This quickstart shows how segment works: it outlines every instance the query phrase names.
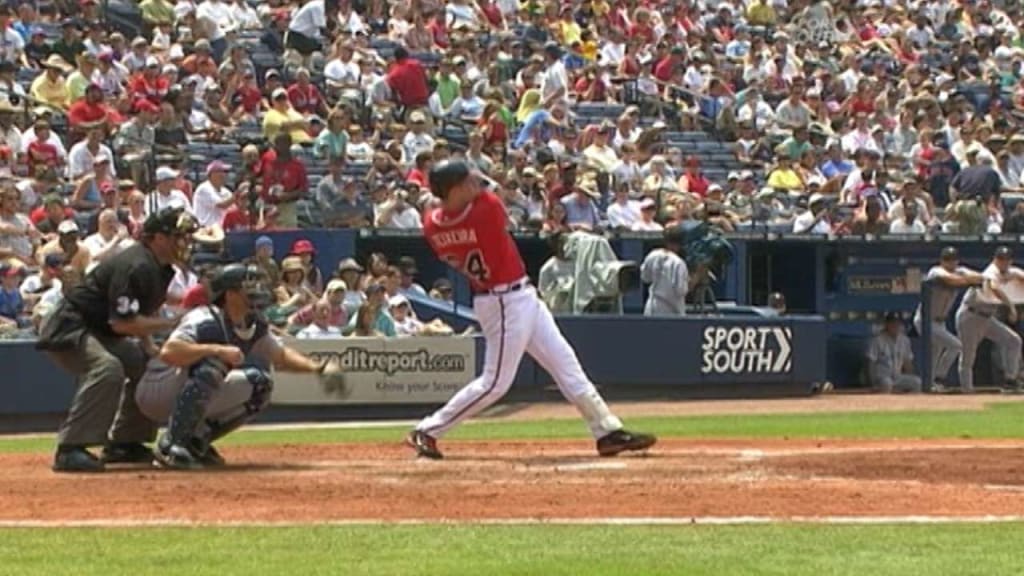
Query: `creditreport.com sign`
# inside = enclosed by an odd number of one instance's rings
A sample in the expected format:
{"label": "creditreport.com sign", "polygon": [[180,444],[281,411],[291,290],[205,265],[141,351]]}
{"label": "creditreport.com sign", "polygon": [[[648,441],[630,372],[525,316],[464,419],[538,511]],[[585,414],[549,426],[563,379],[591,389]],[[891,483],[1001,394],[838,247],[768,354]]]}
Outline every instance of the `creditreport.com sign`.
{"label": "creditreport.com sign", "polygon": [[778,326],[741,327],[737,326],[708,326],[703,332],[701,373],[706,374],[786,374],[792,369],[792,333],[790,328]]}

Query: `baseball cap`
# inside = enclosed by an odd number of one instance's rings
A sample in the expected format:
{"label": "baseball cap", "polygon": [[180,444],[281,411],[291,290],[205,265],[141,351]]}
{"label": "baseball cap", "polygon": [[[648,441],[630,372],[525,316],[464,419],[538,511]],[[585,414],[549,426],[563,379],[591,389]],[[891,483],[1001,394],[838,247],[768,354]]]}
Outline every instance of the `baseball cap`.
{"label": "baseball cap", "polygon": [[52,270],[56,269],[60,269],[65,263],[65,259],[64,255],[60,254],[47,254],[44,259],[44,267]]}
{"label": "baseball cap", "polygon": [[951,246],[947,246],[942,249],[940,258],[943,260],[949,260],[958,259],[959,255],[957,248]]}
{"label": "baseball cap", "polygon": [[894,322],[902,322],[902,319],[898,313],[894,311],[890,311],[885,314],[884,319],[885,323]]}
{"label": "baseball cap", "polygon": [[347,286],[345,282],[339,279],[334,279],[329,282],[326,287],[325,292],[330,293],[338,291],[347,291]]}
{"label": "baseball cap", "polygon": [[277,100],[283,98],[287,98],[287,91],[283,88],[278,88],[273,91],[272,96],[272,100]]}
{"label": "baseball cap", "polygon": [[656,208],[656,204],[654,200],[650,198],[644,198],[640,203],[640,208],[643,210]]}
{"label": "baseball cap", "polygon": [[93,159],[93,164],[96,165],[104,163],[108,163],[110,161],[110,157],[105,153],[102,152],[95,155]]}
{"label": "baseball cap", "polygon": [[808,202],[808,206],[821,202],[825,200],[825,196],[819,193],[816,193],[811,195]]}
{"label": "baseball cap", "polygon": [[1001,246],[996,249],[995,254],[996,258],[1004,259],[1008,259],[1013,257],[1012,250],[1007,246]]}
{"label": "baseball cap", "polygon": [[0,266],[0,276],[7,277],[11,277],[18,276],[21,272],[22,269],[18,266],[7,264],[3,264],[5,265]]}
{"label": "baseball cap", "polygon": [[208,164],[206,170],[206,174],[209,175],[214,172],[219,171],[226,172],[230,171],[230,166],[224,162],[220,160],[215,160]]}
{"label": "baseball cap", "polygon": [[418,271],[417,266],[415,261],[412,257],[406,256],[402,256],[398,262],[398,266],[402,273],[407,275],[412,276],[416,275]]}
{"label": "baseball cap", "polygon": [[73,220],[68,219],[61,222],[58,226],[57,231],[59,235],[72,234],[77,234],[79,231],[79,227],[77,223]]}
{"label": "baseball cap", "polygon": [[255,242],[255,248],[258,249],[267,246],[273,248],[274,244],[272,239],[268,236],[264,235],[257,238]]}
{"label": "baseball cap", "polygon": [[390,297],[388,301],[389,307],[396,307],[400,306],[404,304],[409,305],[409,300],[403,294],[397,294],[391,297]]}
{"label": "baseball cap", "polygon": [[375,282],[371,283],[366,287],[365,292],[368,295],[376,294],[385,290],[384,286],[380,283]]}
{"label": "baseball cap", "polygon": [[176,179],[179,175],[178,171],[175,170],[167,166],[162,166],[157,168],[155,176],[156,181],[159,182]]}
{"label": "baseball cap", "polygon": [[448,279],[444,278],[439,278],[433,283],[432,289],[441,292],[448,292],[452,291],[453,287],[452,283]]}
{"label": "baseball cap", "polygon": [[145,68],[160,68],[160,61],[154,56],[149,56],[145,62]]}
{"label": "baseball cap", "polygon": [[346,258],[339,262],[337,270],[339,272],[354,271],[359,272],[363,272],[363,267],[358,264],[353,258]]}
{"label": "baseball cap", "polygon": [[292,244],[291,254],[296,255],[311,254],[315,254],[316,251],[312,243],[306,239],[300,239],[295,241],[293,245]]}

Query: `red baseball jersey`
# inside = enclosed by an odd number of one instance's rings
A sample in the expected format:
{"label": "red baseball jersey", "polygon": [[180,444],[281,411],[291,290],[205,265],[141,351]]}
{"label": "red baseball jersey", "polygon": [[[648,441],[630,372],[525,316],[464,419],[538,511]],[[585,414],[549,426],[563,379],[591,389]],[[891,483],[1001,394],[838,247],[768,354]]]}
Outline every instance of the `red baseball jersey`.
{"label": "red baseball jersey", "polygon": [[424,235],[435,254],[467,277],[474,291],[479,292],[490,290],[496,286],[515,282],[526,276],[525,267],[514,240],[507,230],[508,220],[502,201],[491,192],[481,192],[470,204],[457,213],[451,213],[439,208],[429,211],[424,218],[423,229]]}

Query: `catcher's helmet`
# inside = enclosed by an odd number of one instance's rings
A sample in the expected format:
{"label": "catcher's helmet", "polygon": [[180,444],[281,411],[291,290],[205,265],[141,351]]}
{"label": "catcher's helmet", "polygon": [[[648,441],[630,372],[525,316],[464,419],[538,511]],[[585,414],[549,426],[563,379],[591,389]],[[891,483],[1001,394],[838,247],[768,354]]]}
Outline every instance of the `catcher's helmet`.
{"label": "catcher's helmet", "polygon": [[234,290],[244,290],[252,307],[258,309],[270,304],[270,294],[263,281],[265,276],[261,269],[255,266],[236,263],[232,263],[221,268],[215,273],[210,282],[210,297],[213,302],[219,302],[227,292]]}

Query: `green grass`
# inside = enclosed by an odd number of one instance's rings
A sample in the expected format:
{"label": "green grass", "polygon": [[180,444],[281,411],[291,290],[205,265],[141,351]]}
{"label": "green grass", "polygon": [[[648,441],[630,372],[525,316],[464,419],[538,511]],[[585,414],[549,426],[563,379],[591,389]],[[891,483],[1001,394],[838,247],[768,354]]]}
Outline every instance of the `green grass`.
{"label": "green grass", "polygon": [[442,526],[179,529],[126,529],[0,530],[0,575],[69,575],[84,576],[188,574],[192,576],[327,574],[352,575],[512,575],[735,576],[761,575],[798,576],[851,575],[894,576],[929,575],[983,576],[1020,575],[1024,557],[1020,551],[1024,525],[865,526],[603,527],[557,526],[506,527]]}
{"label": "green grass", "polygon": [[[0,575],[117,575],[122,574],[259,575],[326,574],[363,575],[625,575],[633,576],[676,575],[742,576],[766,574],[784,576],[865,575],[1018,575],[1024,572],[1024,524],[859,526],[818,525],[623,527],[549,526],[327,526],[255,528],[0,529]],[[626,424],[667,437],[713,438],[1024,438],[1024,404],[995,404],[982,411],[938,412],[844,413],[636,418]],[[398,427],[343,429],[246,430],[227,438],[235,445],[398,441],[407,430]],[[587,438],[585,427],[579,419],[536,421],[478,421],[459,428],[451,436],[457,439]],[[0,438],[0,453],[51,451],[52,438]]]}
{"label": "green grass", "polygon": [[[626,422],[629,427],[654,433],[664,437],[717,438],[972,438],[987,439],[1024,437],[1024,403],[992,404],[982,411],[943,411],[745,415],[633,418]],[[373,442],[399,441],[408,429],[399,427],[341,429],[244,430],[227,438],[225,443],[238,445],[316,443]],[[450,435],[451,439],[480,440],[587,438],[588,432],[580,419],[527,421],[474,421],[458,428]],[[54,446],[51,438],[0,438],[0,453],[48,452]]]}

